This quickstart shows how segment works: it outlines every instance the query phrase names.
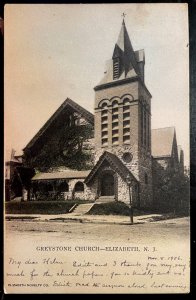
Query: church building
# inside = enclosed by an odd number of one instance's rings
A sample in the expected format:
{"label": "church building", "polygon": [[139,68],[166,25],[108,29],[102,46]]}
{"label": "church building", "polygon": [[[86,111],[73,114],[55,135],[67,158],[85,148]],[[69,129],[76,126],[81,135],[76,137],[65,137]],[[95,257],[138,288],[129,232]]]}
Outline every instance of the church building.
{"label": "church building", "polygon": [[134,51],[123,19],[119,36],[114,48],[112,57],[107,63],[103,78],[94,88],[95,94],[94,115],[72,100],[68,98],[63,103],[27,145],[24,149],[23,161],[25,166],[35,169],[36,174],[32,179],[33,197],[39,200],[44,199],[44,195],[54,199],[62,199],[66,200],[77,199],[89,200],[99,202],[120,201],[129,204],[131,190],[131,201],[135,207],[148,208],[154,206],[154,179],[157,175],[157,165],[164,170],[168,169],[173,170],[183,169],[183,149],[178,148],[175,128],[171,127],[151,130],[151,95],[145,83],[145,54],[143,49]]}

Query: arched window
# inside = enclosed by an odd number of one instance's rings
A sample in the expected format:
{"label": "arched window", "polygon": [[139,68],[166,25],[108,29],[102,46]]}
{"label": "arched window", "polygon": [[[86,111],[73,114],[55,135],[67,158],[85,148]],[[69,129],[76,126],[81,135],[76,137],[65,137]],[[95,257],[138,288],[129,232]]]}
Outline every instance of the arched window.
{"label": "arched window", "polygon": [[116,100],[112,102],[112,116],[116,116],[118,120],[118,101]]}
{"label": "arched window", "polygon": [[105,101],[103,104],[102,102],[101,108],[103,109],[107,109],[107,103]]}
{"label": "arched window", "polygon": [[84,192],[84,184],[81,182],[77,182],[75,185],[75,192]]}
{"label": "arched window", "polygon": [[69,186],[67,182],[65,181],[61,183],[60,184],[58,188],[59,191],[62,192],[68,192],[69,190]]}
{"label": "arched window", "polygon": [[125,144],[130,142],[130,100],[127,98],[126,97],[123,101],[123,141]]}
{"label": "arched window", "polygon": [[118,144],[119,134],[119,130],[118,126],[119,126],[118,120],[119,122],[118,115],[119,114],[118,107],[118,101],[116,100],[115,99],[112,103],[112,143],[113,145],[117,145]]}
{"label": "arched window", "polygon": [[115,99],[112,103],[112,107],[118,107],[118,101],[116,100]]}
{"label": "arched window", "polygon": [[146,173],[145,174],[145,184],[148,184],[148,177]]}
{"label": "arched window", "polygon": [[101,128],[102,144],[104,146],[106,146],[108,142],[108,109],[107,104],[105,101],[101,106]]}
{"label": "arched window", "polygon": [[102,119],[104,117],[107,117],[108,110],[107,103],[103,103],[101,106],[102,111],[101,112]]}
{"label": "arched window", "polygon": [[150,147],[150,121],[149,106],[144,103],[143,99],[142,98],[141,107],[141,138],[141,142],[143,146],[147,149],[151,148]]}
{"label": "arched window", "polygon": [[126,97],[123,101],[123,105],[125,106],[126,105],[130,105],[130,100],[127,98]]}

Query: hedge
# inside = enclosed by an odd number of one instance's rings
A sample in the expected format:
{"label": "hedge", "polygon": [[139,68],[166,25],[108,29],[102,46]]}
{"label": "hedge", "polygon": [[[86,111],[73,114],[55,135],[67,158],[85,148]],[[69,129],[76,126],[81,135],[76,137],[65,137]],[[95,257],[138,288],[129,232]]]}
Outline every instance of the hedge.
{"label": "hedge", "polygon": [[25,202],[6,202],[5,205],[5,213],[8,214],[59,214],[68,213],[71,208],[77,202],[69,201],[71,202],[59,201],[29,201]]}

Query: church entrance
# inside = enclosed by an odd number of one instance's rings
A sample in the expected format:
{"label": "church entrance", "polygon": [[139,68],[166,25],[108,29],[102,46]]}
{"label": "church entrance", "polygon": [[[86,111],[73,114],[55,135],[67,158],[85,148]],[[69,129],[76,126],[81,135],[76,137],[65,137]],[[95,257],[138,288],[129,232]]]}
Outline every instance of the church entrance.
{"label": "church entrance", "polygon": [[105,175],[104,173],[101,179],[101,196],[113,196],[114,194],[114,176],[110,173],[106,173]]}

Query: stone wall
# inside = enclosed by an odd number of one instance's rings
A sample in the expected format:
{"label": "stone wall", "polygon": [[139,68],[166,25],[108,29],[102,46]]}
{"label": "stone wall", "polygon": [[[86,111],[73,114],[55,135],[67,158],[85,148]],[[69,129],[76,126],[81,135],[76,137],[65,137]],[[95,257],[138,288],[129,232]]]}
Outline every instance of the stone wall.
{"label": "stone wall", "polygon": [[129,191],[128,186],[124,181],[119,175],[117,175],[118,183],[118,201],[121,201],[127,204],[131,203],[130,202],[129,195]]}
{"label": "stone wall", "polygon": [[90,187],[85,184],[85,200],[96,200],[98,197],[97,192],[98,182],[98,178],[95,178],[93,182]]}
{"label": "stone wall", "polygon": [[115,97],[119,97],[120,98],[128,94],[130,95],[131,94],[134,100],[137,100],[138,98],[138,88],[139,84],[137,80],[133,82],[121,85],[108,87],[104,89],[96,91],[95,98],[95,109],[98,108],[100,101],[104,99],[108,99],[109,100]]}
{"label": "stone wall", "polygon": [[[69,199],[73,199],[78,200],[76,199],[85,200],[95,200],[95,196],[94,189],[89,189],[89,187],[84,183],[84,179],[70,179],[69,181],[68,179],[69,191],[69,197],[73,197]],[[80,191],[76,192],[74,189],[77,182],[82,182],[84,185],[84,191],[78,192]]]}
{"label": "stone wall", "polygon": [[[110,152],[116,155],[131,171],[136,178],[139,179],[138,158],[138,138],[139,134],[138,127],[139,119],[138,103],[139,105],[138,96],[138,82],[136,81],[131,83],[116,87],[109,88],[102,90],[96,92],[95,108],[97,108],[100,102],[107,100],[110,106],[114,99],[118,100],[119,106],[119,145],[111,145],[111,127],[109,114],[111,117],[112,113],[108,113],[108,146],[101,146],[101,109],[95,110],[95,146],[94,165],[98,161],[99,157],[106,151]],[[123,129],[122,125],[123,119],[122,120],[123,108],[122,103],[124,98],[126,98],[127,96],[130,100],[130,143],[123,143]],[[125,152],[129,153],[133,156],[132,161],[128,163],[123,160],[123,155]]]}
{"label": "stone wall", "polygon": [[[134,201],[135,206],[148,207],[152,206],[153,201],[152,180],[152,169],[151,146],[151,96],[144,84],[136,80],[136,81],[129,83],[99,90],[96,91],[95,102],[95,143],[96,147],[95,152],[95,158],[94,163],[96,163],[105,150],[114,154],[115,154],[132,173],[139,182],[139,191],[137,187],[133,187]],[[114,99],[118,101],[119,105],[119,129],[119,146],[112,145],[110,141],[111,139],[110,134],[111,128],[109,123],[110,119],[109,115],[112,115],[112,109],[108,115],[108,146],[101,146],[101,112],[100,105],[105,102],[107,103],[109,110]],[[124,112],[121,110],[122,102],[127,94],[130,101],[130,142],[126,144],[122,142],[122,123],[121,114]],[[149,133],[147,129],[147,122],[144,126],[149,135],[146,139],[148,141],[145,145],[140,142],[142,141],[141,134],[142,130],[141,129],[141,106],[145,106],[146,113],[149,118]],[[118,175],[118,201],[129,202],[129,196],[127,184]],[[131,162],[126,162],[123,158],[123,153],[129,153],[133,156]]]}
{"label": "stone wall", "polygon": [[[138,127],[138,107],[137,109],[138,103],[138,80],[133,82],[117,86],[108,87],[104,89],[96,91],[95,98],[95,148],[99,148],[101,147],[106,149],[111,146],[111,147],[115,147],[117,145],[112,145],[112,103],[117,100],[118,104],[118,142],[119,146],[123,145],[123,99],[128,98],[130,102],[130,117],[131,115],[130,122],[130,137],[132,141],[137,142],[138,132],[137,133]],[[102,124],[101,119],[101,107],[103,103],[107,103],[107,111],[108,109],[107,116],[108,120],[107,124],[108,128],[108,143],[106,146],[102,145],[101,140],[102,139],[101,132],[101,128]]]}
{"label": "stone wall", "polygon": [[118,175],[117,174],[118,182],[118,201],[120,201],[126,203],[128,205],[130,205],[131,203],[131,195],[129,194],[132,193],[132,205],[135,207],[138,207],[138,200],[139,202],[138,195],[138,188],[136,183],[132,183],[134,184],[130,187],[130,193],[129,192],[129,188],[126,182]]}
{"label": "stone wall", "polygon": [[[59,192],[59,191],[55,186],[53,191],[48,191],[46,196],[44,192],[43,192],[38,189],[36,193],[37,194],[37,198],[39,200],[45,199],[45,200],[49,199],[49,200],[54,198],[54,200],[61,200],[63,199],[67,201],[78,200],[89,200],[94,201],[96,197],[96,189],[94,184],[90,189],[84,182],[84,178],[80,178],[82,179],[67,179],[66,181],[68,185],[68,191],[64,192]],[[82,182],[84,186],[84,191],[75,191],[75,186],[77,182]],[[47,182],[49,183],[49,179]],[[32,200],[36,200],[36,199],[32,199]],[[34,197],[33,193],[32,196]]]}
{"label": "stone wall", "polygon": [[[136,179],[139,179],[138,160],[138,152],[130,146],[126,145],[119,147],[111,147],[107,149],[103,148],[97,149],[95,149],[95,158],[94,165],[98,161],[101,155],[106,151],[110,152],[114,154],[122,161],[124,165],[126,165],[128,169],[132,172]],[[132,158],[131,162],[128,163],[123,160],[123,155],[124,153],[128,153],[132,154],[133,158]]]}
{"label": "stone wall", "polygon": [[139,89],[138,93],[138,97],[141,98],[141,97],[145,99],[146,103],[151,107],[151,94],[150,96],[149,92],[145,86],[140,82],[138,87]]}

